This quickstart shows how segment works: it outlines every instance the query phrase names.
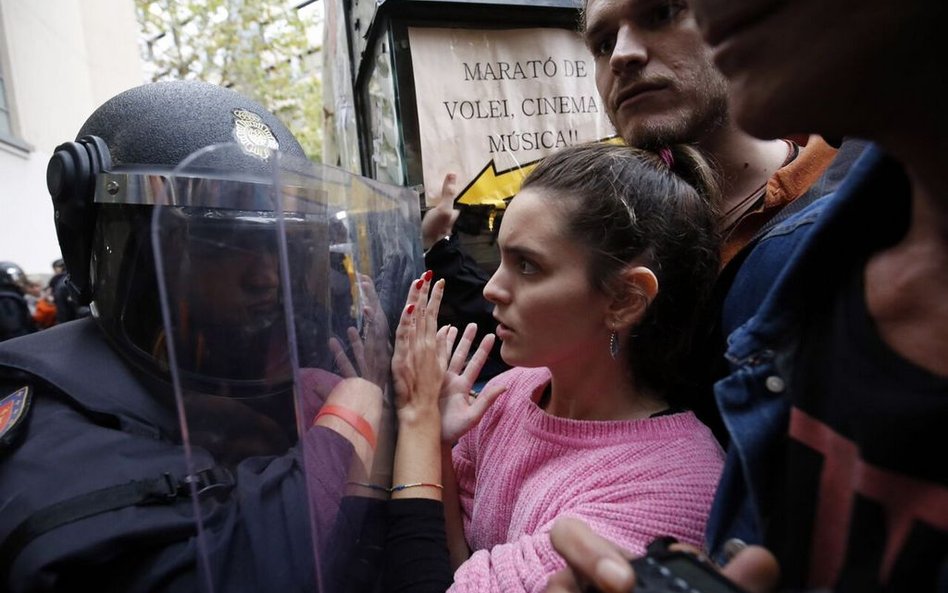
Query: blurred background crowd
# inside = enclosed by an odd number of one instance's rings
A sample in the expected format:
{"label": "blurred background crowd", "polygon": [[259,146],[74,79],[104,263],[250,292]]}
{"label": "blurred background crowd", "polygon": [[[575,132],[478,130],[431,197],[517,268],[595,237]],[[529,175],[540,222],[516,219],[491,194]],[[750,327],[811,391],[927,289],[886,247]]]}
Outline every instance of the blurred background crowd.
{"label": "blurred background crowd", "polygon": [[51,274],[27,275],[16,262],[4,261],[0,262],[0,341],[16,337],[89,315],[89,307],[80,306],[67,288],[65,282],[65,267],[62,259],[57,259],[51,263]]}

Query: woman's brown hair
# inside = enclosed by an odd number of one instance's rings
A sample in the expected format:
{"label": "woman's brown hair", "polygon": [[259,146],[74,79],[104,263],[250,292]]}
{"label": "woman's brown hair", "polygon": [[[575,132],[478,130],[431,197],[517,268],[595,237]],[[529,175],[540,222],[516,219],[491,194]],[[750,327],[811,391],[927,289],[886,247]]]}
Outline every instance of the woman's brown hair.
{"label": "woman's brown hair", "polygon": [[561,204],[567,234],[590,250],[589,281],[598,289],[607,293],[615,291],[620,271],[631,264],[649,267],[658,279],[659,291],[621,350],[627,356],[635,382],[662,394],[674,405],[687,405],[691,387],[686,367],[696,326],[703,315],[718,271],[719,247],[713,208],[719,190],[712,169],[697,149],[687,146],[669,147],[660,153],[616,145],[597,143],[570,147],[545,158],[528,176],[521,187],[548,190],[549,199]]}

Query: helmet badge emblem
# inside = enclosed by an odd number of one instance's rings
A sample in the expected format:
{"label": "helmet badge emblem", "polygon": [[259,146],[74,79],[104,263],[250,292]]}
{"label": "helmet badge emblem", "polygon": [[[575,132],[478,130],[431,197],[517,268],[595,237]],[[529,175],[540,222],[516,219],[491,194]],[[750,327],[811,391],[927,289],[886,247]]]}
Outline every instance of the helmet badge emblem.
{"label": "helmet badge emblem", "polygon": [[271,152],[279,149],[279,144],[276,138],[260,116],[252,112],[239,108],[232,111],[234,118],[234,135],[238,143],[245,152],[266,161]]}

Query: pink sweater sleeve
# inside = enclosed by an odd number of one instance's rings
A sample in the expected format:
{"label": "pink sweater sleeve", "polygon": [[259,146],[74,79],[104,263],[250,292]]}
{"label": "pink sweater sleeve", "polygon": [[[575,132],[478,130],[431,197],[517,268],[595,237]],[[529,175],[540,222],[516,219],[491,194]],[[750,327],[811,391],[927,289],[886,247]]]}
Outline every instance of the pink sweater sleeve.
{"label": "pink sweater sleeve", "polygon": [[[465,534],[469,533],[470,521],[472,514],[476,482],[476,471],[478,444],[481,437],[481,433],[495,425],[500,418],[502,406],[495,404],[488,410],[478,423],[467,433],[461,437],[452,451],[452,460],[454,468],[463,520]],[[493,378],[483,388],[488,389],[498,384],[504,384],[509,387],[509,372]]]}
{"label": "pink sweater sleeve", "polygon": [[[556,518],[570,516],[583,520],[601,535],[637,555],[644,553],[645,546],[657,537],[667,535],[700,546],[706,514],[705,510],[710,503],[711,492],[705,493],[699,511],[646,499],[633,500],[625,487],[603,489],[592,499],[557,514]],[[523,535],[511,542],[476,551],[456,572],[450,593],[496,593],[542,592],[553,573],[564,567],[565,563],[553,548],[548,535],[555,518],[530,535]]]}
{"label": "pink sweater sleeve", "polygon": [[549,539],[548,532],[522,536],[514,542],[498,545],[489,550],[478,550],[454,574],[454,583],[448,591],[452,593],[525,592],[541,592],[545,590],[547,582],[550,576],[565,565],[561,557],[555,552]]}
{"label": "pink sweater sleeve", "polygon": [[458,490],[458,495],[462,514],[465,534],[469,532],[469,524],[472,513],[476,480],[475,473],[475,462],[474,451],[469,434],[460,439],[452,451],[453,463]]}

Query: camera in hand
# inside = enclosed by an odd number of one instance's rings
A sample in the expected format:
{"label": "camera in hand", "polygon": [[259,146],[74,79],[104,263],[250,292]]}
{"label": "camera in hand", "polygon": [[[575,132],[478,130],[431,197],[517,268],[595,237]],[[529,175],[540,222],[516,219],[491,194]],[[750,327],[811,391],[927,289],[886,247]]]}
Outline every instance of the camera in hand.
{"label": "camera in hand", "polygon": [[631,562],[636,574],[636,593],[744,593],[742,589],[728,580],[713,567],[686,552],[669,552],[659,554],[649,554],[644,557],[636,559]]}
{"label": "camera in hand", "polygon": [[669,550],[669,546],[677,541],[672,537],[663,537],[652,542],[647,548],[647,555],[630,561],[635,573],[636,582],[634,592],[639,593],[745,593],[745,591],[719,573],[714,566],[687,552]]}

